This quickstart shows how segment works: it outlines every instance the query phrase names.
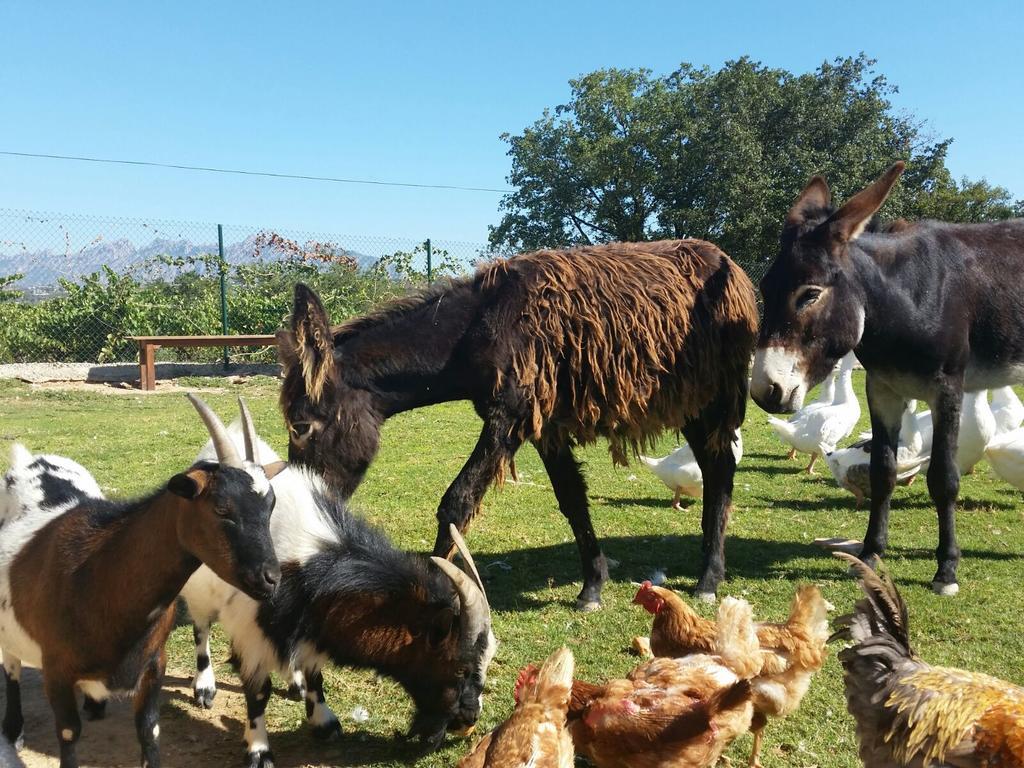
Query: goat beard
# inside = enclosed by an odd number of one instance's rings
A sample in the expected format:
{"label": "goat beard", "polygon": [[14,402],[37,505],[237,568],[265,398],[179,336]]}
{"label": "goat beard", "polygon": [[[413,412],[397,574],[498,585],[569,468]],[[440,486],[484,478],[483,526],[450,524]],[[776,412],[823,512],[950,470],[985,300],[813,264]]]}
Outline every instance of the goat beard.
{"label": "goat beard", "polygon": [[430,751],[436,751],[441,748],[445,740],[449,719],[439,715],[429,715],[416,712],[408,732],[404,737],[407,740],[419,739],[419,741],[427,746]]}

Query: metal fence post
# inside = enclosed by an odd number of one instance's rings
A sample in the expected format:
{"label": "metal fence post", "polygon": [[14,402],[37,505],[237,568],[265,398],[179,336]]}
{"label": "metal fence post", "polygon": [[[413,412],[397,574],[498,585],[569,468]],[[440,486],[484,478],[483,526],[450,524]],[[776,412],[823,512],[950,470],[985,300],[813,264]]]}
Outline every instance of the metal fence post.
{"label": "metal fence post", "polygon": [[432,282],[432,250],[431,241],[428,237],[425,242],[426,257],[427,279],[428,284]]}
{"label": "metal fence post", "polygon": [[[226,290],[226,283],[227,267],[224,253],[223,236],[223,230],[222,225],[217,224],[218,240],[220,283],[221,321],[221,331],[222,335],[228,335],[228,314]],[[225,371],[229,368],[228,346],[223,347],[223,367]]]}

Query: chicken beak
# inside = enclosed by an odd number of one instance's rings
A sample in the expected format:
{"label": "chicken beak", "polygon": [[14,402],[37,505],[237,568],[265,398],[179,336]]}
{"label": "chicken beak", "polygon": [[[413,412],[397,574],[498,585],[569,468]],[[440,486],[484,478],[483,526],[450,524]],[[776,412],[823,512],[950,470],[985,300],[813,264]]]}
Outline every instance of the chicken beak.
{"label": "chicken beak", "polygon": [[472,734],[475,730],[475,724],[472,724],[460,729],[453,731],[453,734],[459,737],[466,737]]}

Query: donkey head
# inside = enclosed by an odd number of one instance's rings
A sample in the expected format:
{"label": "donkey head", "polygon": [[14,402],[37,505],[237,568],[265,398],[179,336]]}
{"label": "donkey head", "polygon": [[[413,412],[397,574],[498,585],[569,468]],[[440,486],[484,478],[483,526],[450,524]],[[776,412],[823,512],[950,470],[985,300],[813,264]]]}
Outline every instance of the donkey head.
{"label": "donkey head", "polygon": [[256,455],[257,442],[248,410],[239,398],[245,435],[245,460],[241,458],[219,419],[198,397],[188,396],[208,428],[218,460],[199,462],[190,469],[171,478],[167,488],[169,492],[190,502],[190,510],[179,519],[179,538],[186,550],[207,565],[219,576],[258,601],[273,594],[281,578],[281,571],[271,539],[269,524],[276,497],[269,481],[287,465],[282,462],[261,466]]}
{"label": "donkey head", "polygon": [[281,390],[280,404],[289,434],[289,461],[316,468],[346,499],[353,492],[376,451],[379,427],[365,391],[346,387],[340,375],[334,352],[334,336],[326,310],[316,293],[300,282],[295,287],[291,329],[277,332],[278,356],[284,372],[284,382]]}
{"label": "donkey head", "polygon": [[807,391],[826,377],[838,360],[859,344],[864,326],[864,294],[851,276],[849,249],[879,209],[905,167],[903,162],[897,162],[881,177],[833,212],[829,187],[821,176],[812,178],[791,209],[783,227],[781,251],[760,283],[764,304],[764,314],[752,373],[751,397],[768,412],[790,412],[800,408]]}

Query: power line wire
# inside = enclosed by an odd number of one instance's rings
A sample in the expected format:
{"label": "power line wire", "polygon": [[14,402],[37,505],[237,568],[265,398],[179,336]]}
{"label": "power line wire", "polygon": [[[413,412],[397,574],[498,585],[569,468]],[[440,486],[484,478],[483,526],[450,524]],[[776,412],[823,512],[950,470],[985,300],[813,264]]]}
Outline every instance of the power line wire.
{"label": "power line wire", "polygon": [[429,189],[437,189],[505,194],[515,191],[510,189],[489,188],[454,185],[412,183],[293,174],[165,163],[146,161],[21,152],[0,150],[0,155],[16,157],[63,160],[108,164],[130,165],[215,173],[337,183]]}

